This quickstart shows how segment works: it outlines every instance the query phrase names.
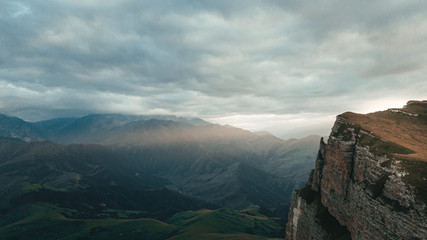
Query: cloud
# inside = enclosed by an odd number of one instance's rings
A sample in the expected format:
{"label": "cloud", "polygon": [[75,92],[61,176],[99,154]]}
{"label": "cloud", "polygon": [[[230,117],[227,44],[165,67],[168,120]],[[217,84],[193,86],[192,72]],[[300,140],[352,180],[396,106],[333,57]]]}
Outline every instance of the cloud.
{"label": "cloud", "polygon": [[424,1],[293,1],[182,1],[138,1],[134,0],[84,1],[23,0],[3,2],[0,11],[0,70],[1,98],[0,111],[33,120],[64,115],[79,115],[92,112],[153,113],[185,114],[215,119],[232,116],[242,116],[261,128],[268,128],[257,116],[292,116],[296,119],[314,114],[322,121],[347,110],[364,111],[370,106],[387,101],[393,102],[424,98],[427,91],[425,82],[427,58],[427,18],[423,11],[427,6]]}

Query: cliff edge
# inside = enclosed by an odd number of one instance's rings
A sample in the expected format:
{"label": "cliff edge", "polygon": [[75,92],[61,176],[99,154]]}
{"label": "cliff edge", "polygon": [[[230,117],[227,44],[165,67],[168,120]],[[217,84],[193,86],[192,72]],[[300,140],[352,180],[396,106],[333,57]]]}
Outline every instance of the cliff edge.
{"label": "cliff edge", "polygon": [[348,112],[338,116],[330,134],[327,144],[321,139],[315,166],[304,188],[298,191],[294,192],[286,230],[287,240],[324,239],[357,239],[364,240],[387,239],[427,239],[427,101],[410,101],[401,109],[389,109],[384,111],[367,114],[359,114]]}

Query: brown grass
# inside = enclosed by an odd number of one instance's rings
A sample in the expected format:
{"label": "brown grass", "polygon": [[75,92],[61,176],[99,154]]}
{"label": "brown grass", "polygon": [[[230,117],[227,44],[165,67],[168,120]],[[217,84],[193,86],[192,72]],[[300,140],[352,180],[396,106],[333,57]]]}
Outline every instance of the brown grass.
{"label": "brown grass", "polygon": [[[414,151],[416,153],[410,154],[394,154],[395,157],[410,160],[423,161],[427,162],[427,101],[415,101],[416,107],[406,106],[400,110],[405,111],[410,110],[410,112],[418,114],[418,116],[411,116],[403,113],[387,111],[384,111],[367,114],[359,114],[348,112],[341,115],[347,120],[347,122],[360,125],[365,129],[386,140],[398,144]],[[409,104],[415,104],[412,100]]]}

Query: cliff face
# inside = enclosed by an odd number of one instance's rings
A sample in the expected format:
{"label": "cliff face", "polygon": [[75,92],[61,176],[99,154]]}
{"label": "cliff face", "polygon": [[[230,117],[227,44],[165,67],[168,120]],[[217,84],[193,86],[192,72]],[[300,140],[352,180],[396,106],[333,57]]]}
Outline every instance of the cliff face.
{"label": "cliff face", "polygon": [[411,101],[402,109],[392,109],[365,115],[350,113],[339,115],[326,144],[321,140],[316,164],[305,187],[294,193],[286,231],[287,239],[291,240],[308,239],[358,239],[362,240],[387,239],[427,239],[427,101]]}

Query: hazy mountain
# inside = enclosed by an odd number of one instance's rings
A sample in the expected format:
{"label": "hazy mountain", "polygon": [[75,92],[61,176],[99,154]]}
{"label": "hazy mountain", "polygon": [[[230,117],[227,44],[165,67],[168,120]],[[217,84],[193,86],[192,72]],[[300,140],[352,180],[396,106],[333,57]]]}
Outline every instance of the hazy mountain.
{"label": "hazy mountain", "polygon": [[265,164],[263,169],[268,172],[275,174],[279,176],[291,178],[298,182],[302,182],[306,179],[310,172],[313,167],[313,156],[316,156],[316,153],[319,146],[320,139],[321,137],[317,135],[313,135],[298,139],[291,139],[286,141],[283,145],[270,152],[275,155],[270,157],[268,162]]}
{"label": "hazy mountain", "polygon": [[209,123],[197,118],[192,118],[178,117],[171,115],[132,115],[110,114],[93,114],[80,118],[53,119],[34,123],[34,125],[40,129],[39,131],[44,133],[47,138],[59,141],[65,143],[98,142],[99,136],[100,133],[114,129],[133,122],[146,121],[153,119],[169,121],[192,124],[198,126],[209,125]]}
{"label": "hazy mountain", "polygon": [[262,171],[243,163],[235,163],[223,169],[210,179],[203,175],[191,179],[184,185],[182,191],[191,196],[196,196],[200,198],[216,204],[222,206],[233,209],[243,209],[252,204],[256,204],[274,210],[283,203],[289,202],[290,197],[289,193],[295,188],[295,182]]}
{"label": "hazy mountain", "polygon": [[[131,116],[116,114],[96,114],[78,118],[55,119],[34,123],[20,122],[36,132],[35,139],[45,138],[59,143],[100,144],[114,151],[107,155],[119,157],[129,168],[129,174],[139,174],[139,176],[156,176],[170,181],[168,188],[182,193],[186,195],[196,197],[213,202],[220,205],[237,209],[242,209],[254,203],[273,210],[288,202],[292,190],[300,186],[307,177],[315,159],[319,136],[311,136],[300,140],[294,139],[285,141],[267,133],[256,133],[233,127],[210,124],[199,119],[183,118],[172,116]],[[277,179],[274,181],[244,181],[242,176],[256,172],[257,179]],[[76,175],[66,173],[61,179],[70,181]],[[212,189],[223,189],[215,194],[221,197],[216,197],[209,193]],[[248,191],[252,186],[264,186],[254,192]],[[229,186],[234,191],[226,192]],[[61,151],[57,156],[65,154]]]}
{"label": "hazy mountain", "polygon": [[[136,172],[132,162],[125,160],[107,148],[99,145],[84,145],[80,144],[62,145],[48,141],[28,143],[20,140],[3,138],[0,142],[0,177],[2,184],[0,191],[0,239],[103,239],[107,238],[118,239],[132,239],[136,238],[149,239],[199,239],[232,238],[259,239],[282,236],[283,228],[278,221],[261,214],[264,210],[258,207],[253,207],[240,212],[225,209],[213,210],[217,206],[178,193],[164,188],[155,188],[167,184],[166,180]],[[264,173],[243,164],[238,164],[228,170],[239,177],[241,182],[253,182],[248,184],[242,184],[242,191],[251,191],[251,185],[258,181],[259,186],[253,185],[254,189],[260,188],[266,191],[264,184],[270,180],[273,184],[278,177]],[[249,180],[247,176],[257,177]],[[270,176],[265,180],[264,175]]]}
{"label": "hazy mountain", "polygon": [[[29,123],[17,118],[3,116],[4,127],[0,129],[1,136],[21,138],[27,141],[34,140],[47,139],[61,143],[92,143],[105,145],[121,152],[132,159],[138,159],[147,171],[159,172],[164,165],[173,170],[203,168],[207,163],[202,159],[209,159],[209,165],[226,161],[230,164],[243,161],[260,169],[281,176],[291,177],[298,182],[303,182],[313,164],[317,149],[319,136],[313,136],[301,139],[282,140],[266,132],[254,133],[237,128],[210,124],[200,119],[187,118],[171,116],[131,116],[116,114],[96,114],[78,118],[71,118],[55,119],[34,123]],[[196,168],[187,165],[183,159],[187,159],[192,166],[197,158]],[[152,158],[152,152],[162,152],[160,157]],[[174,160],[173,154],[179,155],[180,163]],[[158,158],[167,158],[162,160]]]}
{"label": "hazy mountain", "polygon": [[167,180],[134,171],[134,167],[131,162],[122,158],[117,154],[108,148],[97,145],[86,145],[76,144],[64,146],[48,141],[27,143],[14,139],[6,139],[0,139],[0,178],[2,183],[0,190],[2,190],[20,182],[28,182],[40,184],[45,184],[57,188],[78,189],[92,187],[96,185],[121,185],[146,189],[162,187],[169,182]]}
{"label": "hazy mountain", "polygon": [[[266,215],[283,217],[282,221],[286,220],[292,190],[300,186],[312,167],[320,137],[312,136],[302,139],[282,140],[269,133],[255,133],[234,127],[211,124],[199,119],[181,118],[170,116],[132,116],[109,114],[105,115],[90,115],[80,118],[66,118],[30,123],[17,118],[2,115],[0,134],[5,138],[0,139],[0,180],[3,184],[0,188],[0,233],[6,236],[23,236],[34,239],[30,231],[38,231],[51,224],[59,228],[46,238],[54,238],[66,232],[70,235],[91,238],[104,236],[112,231],[119,231],[127,236],[143,236],[155,239],[177,239],[205,237],[219,237],[223,238],[240,236],[246,239],[261,239],[265,237],[276,237],[283,233],[276,223],[263,216],[251,216],[246,213],[228,210],[208,213],[204,210],[195,214],[183,211],[207,208],[214,209],[220,206],[235,209],[244,209],[256,203]],[[219,220],[235,224],[236,219],[246,222],[227,232],[223,225],[212,231],[193,232],[194,226],[215,226]],[[131,229],[138,224],[154,225],[167,235],[148,231],[144,233],[128,232],[123,229]],[[170,225],[145,218],[154,218],[164,221],[179,211],[185,214],[171,220]],[[21,226],[33,230],[21,233],[14,226],[24,219],[27,224]],[[96,218],[103,227],[80,227],[87,224],[93,225]],[[42,219],[47,225],[32,219]]]}
{"label": "hazy mountain", "polygon": [[17,138],[21,139],[25,141],[35,141],[43,139],[43,135],[38,128],[31,123],[25,121],[16,117],[11,117],[6,115],[0,114],[0,137]]}
{"label": "hazy mountain", "polygon": [[[51,138],[61,143],[98,143],[112,148],[134,159],[138,159],[147,171],[162,172],[171,169],[175,171],[201,168],[206,158],[212,164],[231,164],[237,161],[244,162],[271,173],[281,176],[293,177],[298,181],[304,181],[312,166],[318,146],[320,136],[312,136],[298,140],[294,139],[285,141],[270,134],[257,134],[238,128],[216,125],[194,125],[184,122],[154,119],[132,121],[136,118],[120,115],[89,115],[89,116],[76,120],[59,134],[54,135],[50,134]],[[162,152],[159,157],[153,158],[153,152]],[[159,158],[164,158],[160,163]],[[166,170],[161,168],[166,165]],[[198,166],[187,166],[195,164]]]}
{"label": "hazy mountain", "polygon": [[99,145],[84,145],[76,144],[64,146],[47,141],[42,142],[26,143],[18,140],[0,139],[0,179],[1,183],[0,192],[3,197],[0,201],[2,211],[9,211],[24,204],[39,202],[46,202],[67,208],[75,209],[79,212],[71,214],[80,217],[95,217],[103,211],[103,207],[115,209],[144,211],[138,215],[161,218],[166,218],[179,211],[204,208],[215,208],[214,205],[188,197],[164,188],[168,181],[164,179],[135,171],[135,167],[128,161],[122,158],[112,151]]}
{"label": "hazy mountain", "polygon": [[[307,177],[312,166],[315,153],[318,147],[319,137],[312,136],[301,140],[284,141],[271,135],[265,135],[259,136],[248,131],[237,128],[224,127],[218,125],[198,126],[172,121],[150,120],[133,122],[107,132],[100,133],[98,141],[102,144],[110,147],[140,167],[142,171],[169,179],[175,185],[170,187],[181,191],[185,194],[199,197],[205,200],[214,200],[210,196],[201,194],[210,191],[212,182],[205,179],[216,179],[218,186],[235,186],[236,192],[224,194],[227,188],[216,187],[222,190],[216,193],[223,199],[215,199],[214,202],[223,206],[234,208],[244,208],[252,204],[256,204],[273,209],[278,207],[259,200],[264,197],[278,200],[272,202],[276,204],[289,197],[293,189],[299,186]],[[240,163],[259,170],[259,175],[268,175],[275,174],[282,182],[286,182],[287,188],[280,190],[271,184],[267,184],[263,190],[275,189],[271,191],[258,191],[258,197],[249,197],[249,192],[242,191],[235,181],[223,176],[230,175],[235,180],[241,172],[232,171],[227,173],[230,166]],[[228,194],[234,194],[234,204],[226,199]],[[252,182],[247,182],[245,187],[253,186]]]}
{"label": "hazy mountain", "polygon": [[154,119],[171,121],[191,124],[197,126],[201,126],[210,125],[210,123],[199,118],[185,117],[179,117],[172,115],[133,115],[111,114],[93,114],[78,118],[59,118],[36,122],[28,122],[16,117],[0,114],[0,137],[18,138],[28,142],[31,141],[37,141],[47,139],[59,138],[63,141],[74,143],[72,136],[77,136],[81,137],[86,134],[88,135],[93,132],[108,130],[132,122]]}

